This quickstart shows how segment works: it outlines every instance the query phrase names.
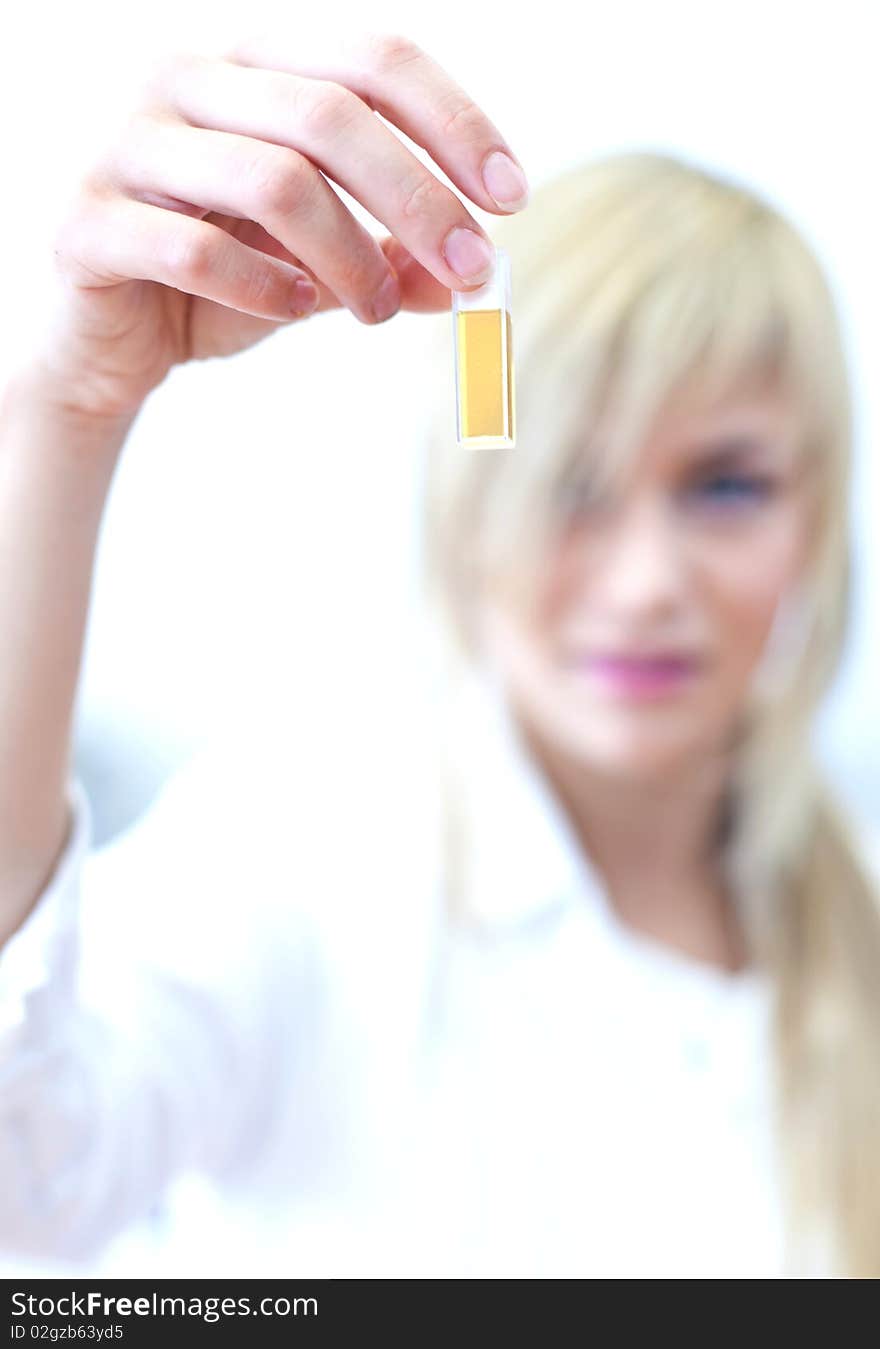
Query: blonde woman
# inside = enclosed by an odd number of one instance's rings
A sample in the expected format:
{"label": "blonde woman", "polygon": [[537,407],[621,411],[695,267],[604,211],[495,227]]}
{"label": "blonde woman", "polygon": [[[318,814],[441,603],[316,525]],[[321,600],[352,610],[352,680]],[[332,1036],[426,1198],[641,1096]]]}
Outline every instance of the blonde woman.
{"label": "blonde woman", "polygon": [[[502,134],[428,54],[403,37],[373,34],[310,56],[280,38],[245,41],[219,59],[180,53],[155,74],[118,142],[100,159],[58,234],[58,321],[6,386],[0,427],[2,802],[0,1236],[10,1256],[78,1260],[98,1255],[185,1173],[210,1176],[235,1209],[226,1267],[174,1272],[487,1275],[880,1275],[878,914],[869,840],[833,799],[810,750],[810,722],[839,657],[848,600],[849,394],[833,305],[820,269],[794,228],[751,192],[667,156],[626,154],[564,174],[532,195]],[[514,451],[463,452],[450,437],[447,350],[424,459],[425,632],[412,632],[413,662],[381,661],[353,711],[273,708],[249,744],[219,747],[181,771],[136,826],[104,849],[91,849],[89,799],[69,768],[70,731],[95,539],[116,461],[141,404],[177,362],[240,351],[295,314],[345,307],[367,325],[409,308],[447,342],[450,292],[479,282],[488,238],[466,209],[371,111],[423,145],[466,198],[495,214],[515,275],[519,437]],[[391,233],[377,242],[346,211],[327,178],[355,195]]]}

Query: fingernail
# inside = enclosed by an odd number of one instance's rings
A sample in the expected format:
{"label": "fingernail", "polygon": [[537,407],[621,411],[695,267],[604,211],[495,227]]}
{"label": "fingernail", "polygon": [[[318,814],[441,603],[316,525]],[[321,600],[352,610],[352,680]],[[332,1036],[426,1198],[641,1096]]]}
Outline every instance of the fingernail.
{"label": "fingernail", "polygon": [[372,313],[377,322],[385,321],[398,311],[401,301],[400,287],[397,278],[393,273],[389,273],[376,293],[372,303]]}
{"label": "fingernail", "polygon": [[494,271],[495,255],[493,246],[473,230],[465,227],[456,227],[447,236],[443,246],[443,253],[447,262],[454,272],[462,279],[469,282],[487,278]]}
{"label": "fingernail", "polygon": [[499,206],[509,210],[519,209],[527,203],[529,195],[527,181],[522,171],[507,154],[496,150],[488,156],[483,166],[482,175],[487,190]]}
{"label": "fingernail", "polygon": [[295,316],[303,316],[314,310],[318,303],[318,292],[313,283],[305,280],[297,280],[294,285],[291,306],[292,311]]}

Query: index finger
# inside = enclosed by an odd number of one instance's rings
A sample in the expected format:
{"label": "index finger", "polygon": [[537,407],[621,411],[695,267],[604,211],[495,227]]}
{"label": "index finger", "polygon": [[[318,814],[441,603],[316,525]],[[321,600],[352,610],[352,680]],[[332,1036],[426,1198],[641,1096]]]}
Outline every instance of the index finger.
{"label": "index finger", "polygon": [[402,35],[370,32],[328,41],[326,54],[302,50],[298,34],[289,40],[272,31],[242,38],[224,52],[224,59],[242,65],[251,65],[343,84],[416,143],[425,148],[454,184],[483,209],[495,213],[517,211],[528,203],[528,185],[522,168],[500,131],[447,71],[412,40]]}

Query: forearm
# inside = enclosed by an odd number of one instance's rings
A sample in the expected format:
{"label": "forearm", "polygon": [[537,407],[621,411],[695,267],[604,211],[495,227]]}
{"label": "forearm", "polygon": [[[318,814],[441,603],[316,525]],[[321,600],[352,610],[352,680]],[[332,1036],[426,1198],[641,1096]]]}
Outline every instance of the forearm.
{"label": "forearm", "polygon": [[18,368],[0,395],[0,897],[0,945],[19,927],[45,884],[67,836],[66,784],[70,766],[73,716],[89,602],[95,546],[104,505],[118,455],[133,420],[86,417],[56,400],[36,361]]}

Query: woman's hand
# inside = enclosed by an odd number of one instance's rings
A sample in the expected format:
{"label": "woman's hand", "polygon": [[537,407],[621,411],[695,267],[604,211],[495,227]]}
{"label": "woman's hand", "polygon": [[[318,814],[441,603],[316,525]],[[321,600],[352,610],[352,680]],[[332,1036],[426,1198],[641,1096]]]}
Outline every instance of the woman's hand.
{"label": "woman's hand", "polygon": [[[486,235],[457,195],[424,165],[378,115],[423,147],[462,192],[484,210],[496,212],[522,207],[515,159],[492,122],[429,55],[403,36],[366,33],[321,53],[304,53],[296,39],[268,36],[241,41],[221,57],[177,52],[151,72],[120,135],[87,173],[56,233],[57,303],[39,359],[58,401],[90,416],[130,416],[176,363],[242,351],[285,322],[321,310],[346,306],[362,324],[382,322],[401,307],[425,312],[449,306],[451,290],[479,283]],[[337,183],[392,232],[377,240],[357,220],[327,180]]]}

